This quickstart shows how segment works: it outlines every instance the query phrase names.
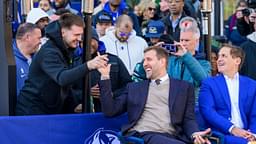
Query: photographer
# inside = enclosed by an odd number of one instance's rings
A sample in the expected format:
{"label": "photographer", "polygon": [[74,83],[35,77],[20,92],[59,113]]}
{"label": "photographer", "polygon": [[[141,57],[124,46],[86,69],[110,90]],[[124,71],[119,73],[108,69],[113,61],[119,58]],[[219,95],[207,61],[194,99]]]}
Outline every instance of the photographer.
{"label": "photographer", "polygon": [[250,21],[255,24],[253,24],[254,32],[253,32],[247,36],[247,41],[242,44],[241,43],[241,47],[244,51],[246,55],[244,62],[240,71],[240,74],[245,75],[255,80],[256,80],[256,62],[254,61],[256,53],[256,20],[256,13],[252,13],[250,16]]}
{"label": "photographer", "polygon": [[225,26],[224,31],[225,29],[224,33],[228,40],[230,42],[234,45],[239,46],[244,42],[246,41],[246,37],[245,36],[241,36],[237,29],[236,23],[237,25],[237,19],[242,17],[243,16],[242,11],[247,8],[248,8],[247,3],[245,0],[240,0],[237,4],[235,13],[232,14],[225,22]]}
{"label": "photographer", "polygon": [[254,22],[250,21],[250,15],[253,13],[255,13],[256,4],[256,0],[247,0],[247,3],[249,8],[248,8],[241,10],[241,15],[238,15],[237,20],[237,24],[236,24],[238,32],[243,36],[246,36],[251,33],[254,32],[253,23]]}

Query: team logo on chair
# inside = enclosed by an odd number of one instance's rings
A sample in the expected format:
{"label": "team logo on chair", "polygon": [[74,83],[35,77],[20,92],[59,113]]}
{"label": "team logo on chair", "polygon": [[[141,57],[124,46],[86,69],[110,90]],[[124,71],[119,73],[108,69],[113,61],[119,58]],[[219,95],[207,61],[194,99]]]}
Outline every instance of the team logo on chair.
{"label": "team logo on chair", "polygon": [[85,140],[84,144],[121,144],[117,136],[116,137],[116,132],[111,130],[105,130],[104,128],[100,128],[98,129],[89,137]]}

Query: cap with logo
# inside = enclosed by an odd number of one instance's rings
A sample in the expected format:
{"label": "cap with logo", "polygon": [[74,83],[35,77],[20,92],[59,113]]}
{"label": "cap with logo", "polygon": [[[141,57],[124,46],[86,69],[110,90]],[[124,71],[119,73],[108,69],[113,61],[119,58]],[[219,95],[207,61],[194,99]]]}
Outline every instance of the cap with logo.
{"label": "cap with logo", "polygon": [[160,38],[160,36],[164,33],[165,27],[163,22],[161,21],[153,21],[153,20],[149,22],[147,27],[147,31],[145,37],[152,38]]}
{"label": "cap with logo", "polygon": [[112,16],[108,13],[104,11],[102,11],[98,13],[96,17],[96,23],[112,23]]}

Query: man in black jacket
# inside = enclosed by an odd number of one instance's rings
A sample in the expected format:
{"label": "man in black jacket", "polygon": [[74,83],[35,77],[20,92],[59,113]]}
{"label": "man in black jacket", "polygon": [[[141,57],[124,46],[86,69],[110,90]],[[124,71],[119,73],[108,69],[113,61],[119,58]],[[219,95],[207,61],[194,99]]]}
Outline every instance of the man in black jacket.
{"label": "man in black jacket", "polygon": [[33,60],[30,69],[27,80],[18,97],[16,109],[16,115],[25,115],[46,114],[72,113],[76,105],[73,102],[73,95],[71,91],[72,84],[86,75],[90,71],[97,68],[105,66],[107,63],[108,59],[106,55],[98,56],[91,60],[85,63],[75,66],[73,63],[73,56],[74,50],[77,46],[82,37],[84,24],[82,19],[78,16],[73,14],[65,14],[57,21],[53,22],[46,27],[46,35],[49,39],[42,47]]}
{"label": "man in black jacket", "polygon": [[[111,53],[106,53],[109,61],[107,62],[111,64],[110,75],[110,77],[112,90],[114,97],[115,97],[121,94],[127,83],[132,82],[131,77],[129,73],[121,59],[118,56],[110,54]],[[100,80],[100,73],[96,70],[95,70],[90,73],[91,77],[91,95],[93,99],[93,111],[96,112],[101,112],[101,104],[99,98],[100,94],[100,90],[98,84]],[[105,54],[106,49],[104,43],[101,41],[99,41],[99,37],[95,29],[92,29],[91,50],[90,48],[91,57],[93,58],[97,56],[97,52],[100,52],[101,54]],[[78,81],[80,82],[72,88],[75,90],[76,95],[78,99],[78,103],[81,103],[82,99],[81,91],[82,89],[81,81]],[[77,52],[76,55],[77,63],[81,63],[81,58],[82,52],[81,54],[82,49],[78,49],[81,53]],[[76,109],[76,112],[81,112],[82,108],[80,104]]]}

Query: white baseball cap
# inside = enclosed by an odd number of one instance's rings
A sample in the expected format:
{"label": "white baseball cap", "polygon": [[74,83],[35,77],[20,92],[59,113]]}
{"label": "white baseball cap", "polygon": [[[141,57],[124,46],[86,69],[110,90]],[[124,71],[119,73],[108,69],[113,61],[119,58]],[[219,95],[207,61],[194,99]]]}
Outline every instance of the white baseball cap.
{"label": "white baseball cap", "polygon": [[36,24],[40,19],[45,17],[49,18],[50,21],[50,18],[48,14],[40,8],[34,8],[32,9],[31,9],[27,16],[26,21],[27,23],[31,23]]}

